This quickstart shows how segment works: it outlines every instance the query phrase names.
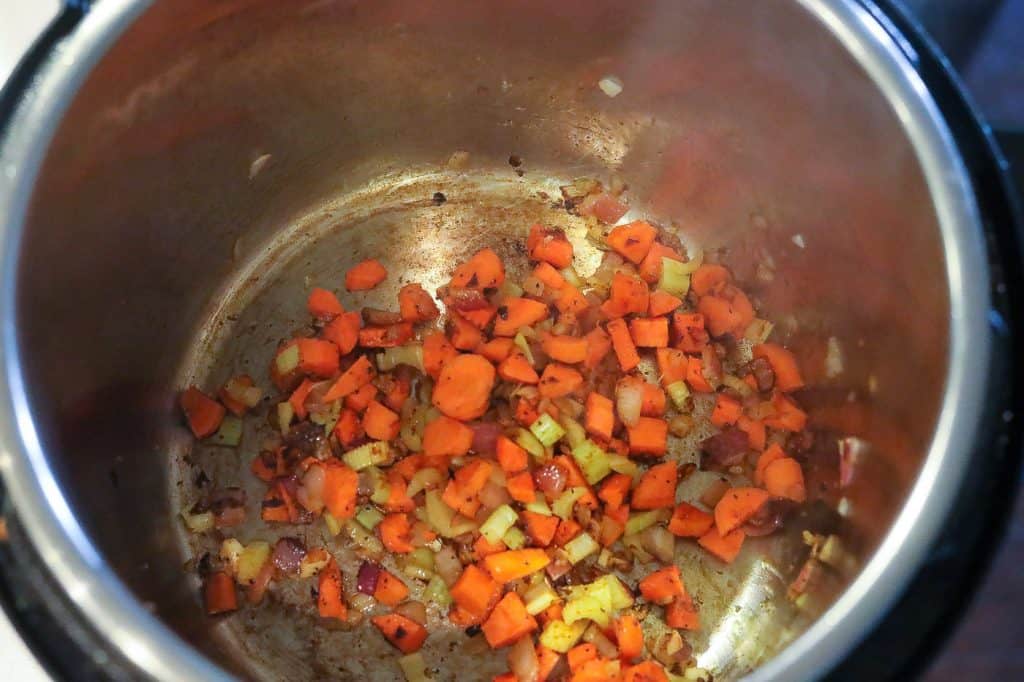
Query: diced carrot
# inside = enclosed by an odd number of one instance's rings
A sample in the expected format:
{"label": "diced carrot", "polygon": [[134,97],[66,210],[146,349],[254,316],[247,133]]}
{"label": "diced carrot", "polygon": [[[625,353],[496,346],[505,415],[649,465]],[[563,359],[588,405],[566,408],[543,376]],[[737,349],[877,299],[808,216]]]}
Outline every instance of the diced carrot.
{"label": "diced carrot", "polygon": [[656,318],[633,318],[630,322],[630,330],[633,341],[637,347],[656,348],[668,346],[668,319],[664,317]]}
{"label": "diced carrot", "polygon": [[323,618],[332,618],[344,621],[347,617],[347,609],[344,599],[342,575],[336,560],[332,556],[319,573],[318,579],[317,600],[319,616]]}
{"label": "diced carrot", "polygon": [[449,591],[455,604],[474,620],[481,621],[497,602],[501,592],[501,586],[486,572],[473,564],[468,564]]}
{"label": "diced carrot", "polygon": [[485,536],[480,535],[474,543],[474,553],[479,560],[489,555],[507,550],[507,546],[500,540],[493,544],[489,542]]}
{"label": "diced carrot", "polygon": [[413,454],[402,458],[392,464],[388,472],[398,472],[404,479],[409,480],[422,468],[428,468],[425,462],[426,458],[423,454]]}
{"label": "diced carrot", "polygon": [[571,672],[575,672],[587,662],[598,658],[598,653],[595,645],[587,642],[585,642],[570,649],[567,653],[567,661]]}
{"label": "diced carrot", "polygon": [[661,290],[656,290],[650,294],[647,314],[651,317],[665,316],[674,311],[682,305],[682,300],[668,293]]}
{"label": "diced carrot", "polygon": [[512,352],[509,356],[498,365],[497,372],[502,379],[509,382],[528,384],[535,384],[539,382],[540,378],[536,371],[522,353],[517,350]]}
{"label": "diced carrot", "polygon": [[278,481],[269,488],[261,503],[261,519],[266,522],[291,523],[298,522],[299,512],[293,497],[282,481]]}
{"label": "diced carrot", "polygon": [[444,365],[459,354],[444,334],[440,332],[435,332],[424,337],[423,342],[423,357],[424,371],[436,380],[439,376]]}
{"label": "diced carrot", "polygon": [[640,388],[642,392],[641,416],[658,417],[664,415],[666,404],[666,397],[665,393],[659,386],[640,380]]}
{"label": "diced carrot", "polygon": [[273,450],[265,451],[254,457],[251,463],[251,471],[261,480],[268,483],[278,476],[283,476],[287,471],[283,455],[283,446]]}
{"label": "diced carrot", "polygon": [[456,357],[447,362],[442,369],[432,395],[432,403],[446,415],[456,419],[467,421],[482,416],[490,404],[490,393],[495,381],[495,369],[487,359],[479,355],[465,354]]}
{"label": "diced carrot", "polygon": [[453,311],[449,312],[449,320],[451,325],[450,336],[452,345],[457,349],[462,350],[471,351],[477,348],[482,342],[483,338],[482,334],[478,328]]}
{"label": "diced carrot", "polygon": [[625,670],[623,675],[622,682],[669,682],[668,678],[663,668],[657,663],[653,661],[644,661]]}
{"label": "diced carrot", "polygon": [[675,312],[672,317],[673,329],[676,341],[676,347],[687,353],[701,353],[709,341],[709,336],[705,328],[704,316],[699,313],[689,313]]}
{"label": "diced carrot", "polygon": [[624,533],[625,527],[623,522],[606,515],[601,520],[598,535],[598,541],[602,547],[609,547],[615,543]]}
{"label": "diced carrot", "polygon": [[699,545],[725,563],[731,563],[739,553],[746,535],[741,528],[736,529],[724,536],[719,533],[717,528],[713,526],[710,530],[698,539]]}
{"label": "diced carrot", "polygon": [[717,295],[706,295],[699,299],[697,309],[704,316],[708,330],[713,337],[720,337],[729,333],[740,337],[754,319],[755,312],[747,296],[737,287],[728,285]]}
{"label": "diced carrot", "polygon": [[305,405],[305,401],[314,384],[310,379],[304,379],[300,385],[295,390],[290,397],[289,401],[296,416],[300,420],[306,419],[307,411]]}
{"label": "diced carrot", "polygon": [[360,356],[335,382],[323,397],[323,402],[330,402],[344,397],[357,390],[372,380],[375,373],[372,363],[366,356]]}
{"label": "diced carrot", "polygon": [[614,621],[614,630],[620,658],[626,661],[632,661],[642,655],[644,643],[642,630],[638,621],[632,614],[623,614]]}
{"label": "diced carrot", "polygon": [[576,287],[566,283],[558,292],[554,302],[555,307],[562,313],[567,313],[580,314],[590,307],[590,303]]}
{"label": "diced carrot", "polygon": [[385,389],[384,402],[391,410],[400,411],[411,394],[411,382],[406,378],[398,376],[391,376],[389,385]]}
{"label": "diced carrot", "polygon": [[225,416],[225,408],[220,404],[193,386],[182,393],[179,400],[181,408],[185,416],[191,431],[198,438],[204,438],[216,432],[220,426]]}
{"label": "diced carrot", "polygon": [[224,572],[215,572],[207,576],[204,587],[204,598],[207,615],[213,615],[235,611],[238,607],[237,595],[234,581],[231,576]]}
{"label": "diced carrot", "polygon": [[525,471],[507,478],[506,484],[509,494],[513,500],[526,504],[534,501],[536,493],[532,476],[529,471]]}
{"label": "diced carrot", "polygon": [[686,594],[680,575],[678,566],[670,566],[658,570],[648,575],[639,582],[638,586],[644,599],[652,604],[664,605],[669,603],[677,597]]}
{"label": "diced carrot", "polygon": [[503,435],[498,437],[496,444],[496,455],[499,463],[503,471],[507,474],[517,473],[527,468],[528,462],[528,454],[526,450],[510,439]]}
{"label": "diced carrot", "polygon": [[628,224],[616,227],[608,234],[606,241],[615,251],[631,262],[638,265],[644,260],[651,248],[657,235],[657,229],[644,221],[636,221]]}
{"label": "diced carrot", "polygon": [[366,383],[355,391],[347,395],[344,399],[344,406],[358,413],[362,413],[377,396],[378,390],[376,386],[372,383]]}
{"label": "diced carrot", "polygon": [[575,364],[585,361],[587,354],[587,339],[565,335],[543,334],[541,340],[543,350],[551,359],[568,364]]}
{"label": "diced carrot", "polygon": [[432,297],[417,282],[404,285],[399,291],[398,296],[400,314],[404,321],[416,323],[433,320],[439,316],[440,312]]}
{"label": "diced carrot", "polygon": [[354,349],[358,342],[362,319],[358,312],[354,311],[341,314],[328,323],[321,332],[323,338],[335,344],[341,355],[346,355]]}
{"label": "diced carrot", "polygon": [[[248,411],[248,405],[233,399],[227,390],[227,384],[218,391],[217,398],[220,402],[228,411],[237,416],[242,416]],[[239,386],[248,388],[254,386],[254,382],[251,376],[243,374],[232,378],[232,382]]]}
{"label": "diced carrot", "polygon": [[409,594],[409,588],[402,580],[385,569],[381,568],[378,577],[373,596],[378,601],[383,604],[390,606],[395,606],[399,604],[407,598]]}
{"label": "diced carrot", "polygon": [[646,314],[649,306],[649,289],[646,282],[641,279],[617,271],[613,276],[609,293],[609,297],[600,307],[608,318],[617,318],[631,313],[640,314]]}
{"label": "diced carrot", "polygon": [[683,501],[676,508],[668,525],[668,530],[678,537],[699,537],[705,534],[714,524],[714,518],[711,514]]}
{"label": "diced carrot", "polygon": [[735,424],[742,414],[742,404],[736,399],[721,393],[716,396],[716,402],[710,418],[712,424],[720,428],[726,426]]}
{"label": "diced carrot", "polygon": [[403,512],[413,512],[416,508],[416,502],[406,494],[407,486],[407,480],[397,471],[389,470],[386,475],[388,490],[388,497],[382,505],[385,511],[396,513]]}
{"label": "diced carrot", "polygon": [[770,365],[775,376],[774,387],[779,390],[785,392],[796,390],[805,386],[794,355],[788,350],[778,344],[770,343],[762,343],[754,346],[752,350],[754,358],[764,358]]}
{"label": "diced carrot", "polygon": [[760,390],[756,379],[753,373],[750,373],[743,377],[742,379],[745,384],[750,387],[753,392],[757,392]]}
{"label": "diced carrot", "polygon": [[562,230],[554,228],[547,228],[539,224],[531,226],[527,242],[527,249],[531,260],[544,261],[559,269],[567,268],[572,264],[573,256],[573,247]]}
{"label": "diced carrot", "polygon": [[513,337],[521,327],[529,327],[544,319],[548,316],[548,308],[544,303],[530,299],[518,297],[508,297],[503,300],[502,304],[498,309],[494,325],[493,334],[497,336]]}
{"label": "diced carrot", "polygon": [[640,417],[636,425],[632,427],[627,427],[630,453],[660,456],[665,454],[667,447],[667,423],[663,419],[644,417]]}
{"label": "diced carrot", "polygon": [[522,397],[518,397],[514,403],[516,421],[526,428],[528,428],[539,418],[540,414],[537,408],[537,401]]}
{"label": "diced carrot", "polygon": [[389,642],[404,654],[410,654],[420,650],[427,637],[427,631],[424,626],[406,617],[396,613],[374,616],[371,621]]}
{"label": "diced carrot", "polygon": [[611,339],[601,326],[597,326],[584,337],[587,343],[587,355],[584,361],[584,366],[588,369],[595,369],[601,362],[612,348]]}
{"label": "diced carrot", "polygon": [[655,242],[651,247],[637,271],[643,279],[653,285],[660,279],[662,272],[662,259],[667,258],[677,261],[683,261],[682,257],[678,252],[671,248],[662,244]]}
{"label": "diced carrot", "polygon": [[554,363],[550,363],[545,368],[539,380],[538,388],[541,396],[552,399],[566,396],[576,391],[583,383],[583,377],[578,371],[567,366]]}
{"label": "diced carrot", "polygon": [[346,312],[337,297],[333,292],[320,288],[313,288],[307,300],[307,308],[311,316],[323,320],[330,320]]}
{"label": "diced carrot", "polygon": [[765,482],[764,477],[765,471],[770,464],[776,460],[789,457],[778,443],[773,443],[761,453],[757,462],[753,477],[753,480],[756,485],[763,486]]}
{"label": "diced carrot", "polygon": [[622,319],[613,319],[607,323],[607,331],[611,338],[612,345],[622,371],[629,372],[639,364],[640,359],[626,324]]}
{"label": "diced carrot", "polygon": [[691,276],[691,289],[700,297],[718,292],[726,285],[731,282],[731,275],[725,267],[717,264],[702,264]]}
{"label": "diced carrot", "polygon": [[403,513],[393,513],[385,516],[383,520],[377,526],[382,542],[387,550],[397,554],[412,552],[414,548],[411,542],[411,526],[407,515]]}
{"label": "diced carrot", "polygon": [[591,392],[587,398],[585,406],[585,429],[589,433],[605,440],[611,439],[614,426],[614,405],[610,399],[596,392]]}
{"label": "diced carrot", "polygon": [[697,612],[689,595],[685,595],[675,599],[666,606],[665,615],[665,620],[666,624],[673,628],[695,631],[700,629],[700,620]]}
{"label": "diced carrot", "polygon": [[534,545],[541,547],[547,547],[552,543],[559,525],[559,517],[551,515],[550,516],[524,510],[520,515],[524,523],[526,532]]}
{"label": "diced carrot", "polygon": [[478,495],[488,481],[493,465],[487,460],[476,458],[466,464],[456,472],[454,480],[450,481],[441,499],[452,508],[471,519],[479,507]]}
{"label": "diced carrot", "polygon": [[598,658],[584,663],[572,675],[569,679],[569,682],[605,682],[619,679],[619,665],[618,661],[612,661],[602,658]]}
{"label": "diced carrot", "polygon": [[476,253],[466,262],[457,267],[451,281],[453,287],[481,289],[500,287],[505,281],[505,268],[500,258],[491,248],[484,248]]}
{"label": "diced carrot", "polygon": [[358,345],[367,348],[387,348],[402,345],[411,340],[415,333],[411,322],[402,322],[392,325],[367,327],[360,330],[358,336]]}
{"label": "diced carrot", "polygon": [[378,261],[374,259],[367,259],[357,264],[346,273],[345,278],[345,286],[348,291],[353,291],[368,290],[373,288],[387,277],[387,272],[383,265]]}
{"label": "diced carrot", "polygon": [[607,504],[609,508],[616,509],[623,505],[626,497],[632,484],[632,478],[628,475],[620,473],[616,473],[606,478],[602,484],[597,496]]}
{"label": "diced carrot", "polygon": [[539,620],[544,626],[553,621],[559,621],[563,620],[563,606],[561,601],[557,601],[539,614]]}
{"label": "diced carrot", "polygon": [[506,337],[499,337],[482,344],[477,348],[477,352],[485,357],[493,363],[499,363],[508,358],[515,346],[513,339]]}
{"label": "diced carrot", "polygon": [[515,592],[508,592],[497,604],[481,628],[489,645],[494,649],[510,645],[537,629],[538,625],[536,619],[527,612],[524,602]]}
{"label": "diced carrot", "polygon": [[634,509],[647,510],[673,507],[675,503],[675,494],[678,481],[676,462],[666,462],[651,467],[644,473],[632,494],[631,505]]}
{"label": "diced carrot", "polygon": [[488,325],[495,315],[497,311],[497,306],[488,306],[471,310],[467,310],[457,313],[467,322],[475,327],[479,330],[483,330]]}
{"label": "diced carrot", "polygon": [[688,367],[688,357],[682,352],[676,349],[664,348],[657,348],[656,355],[662,385],[666,387],[676,382],[686,378]]}
{"label": "diced carrot", "polygon": [[394,412],[376,400],[371,400],[363,417],[363,424],[366,434],[371,438],[384,441],[392,440],[398,436],[400,425],[399,415]]}
{"label": "diced carrot", "polygon": [[517,682],[518,679],[514,673],[508,672],[493,677],[491,682]]}
{"label": "diced carrot", "polygon": [[700,392],[713,392],[714,388],[708,381],[703,372],[703,363],[700,358],[688,356],[687,364],[686,382],[693,391]]}
{"label": "diced carrot", "polygon": [[337,460],[328,460],[321,465],[324,469],[324,476],[323,499],[327,510],[337,519],[346,519],[352,517],[355,511],[359,476],[355,471]]}
{"label": "diced carrot", "polygon": [[750,447],[756,450],[764,450],[766,439],[766,429],[763,421],[751,419],[745,415],[741,415],[737,421],[737,427],[747,434]]}
{"label": "diced carrot", "polygon": [[528,549],[512,550],[488,556],[483,561],[486,569],[498,584],[504,585],[514,580],[528,576],[546,567],[551,561],[550,557],[541,549],[532,548]]}
{"label": "diced carrot", "polygon": [[802,410],[790,399],[780,392],[774,392],[771,402],[776,414],[764,418],[764,424],[769,427],[794,432],[802,431],[806,427],[807,414]]}
{"label": "diced carrot", "polygon": [[548,288],[556,291],[565,286],[566,281],[559,271],[547,262],[540,261],[533,271],[532,276],[540,281]]}
{"label": "diced carrot", "polygon": [[355,411],[347,408],[341,410],[341,412],[333,430],[333,432],[343,446],[347,446],[351,445],[366,434],[363,430],[361,421]]}
{"label": "diced carrot", "polygon": [[442,415],[427,424],[424,430],[422,445],[424,454],[429,455],[461,456],[467,453],[472,445],[473,435],[473,430],[461,422],[446,416]]}
{"label": "diced carrot", "polygon": [[577,501],[577,504],[594,509],[598,507],[599,503],[597,498],[593,493],[583,474],[575,460],[571,457],[564,455],[558,455],[550,461],[565,470],[567,475],[566,482],[566,487],[579,487],[584,488],[588,491]]}
{"label": "diced carrot", "polygon": [[542,645],[538,644],[536,650],[539,664],[539,668],[537,682],[545,682],[560,660],[561,655],[557,652]]}
{"label": "diced carrot", "polygon": [[553,543],[557,546],[563,546],[582,532],[582,526],[571,518],[561,520],[559,524],[553,539]]}
{"label": "diced carrot", "polygon": [[806,499],[806,490],[803,473],[799,463],[794,458],[782,457],[768,464],[763,473],[764,484],[768,492],[772,495],[789,499],[802,504]]}
{"label": "diced carrot", "polygon": [[769,493],[761,489],[752,487],[738,487],[727,490],[715,507],[714,512],[716,527],[720,534],[724,536],[738,528],[755,514],[770,497]]}

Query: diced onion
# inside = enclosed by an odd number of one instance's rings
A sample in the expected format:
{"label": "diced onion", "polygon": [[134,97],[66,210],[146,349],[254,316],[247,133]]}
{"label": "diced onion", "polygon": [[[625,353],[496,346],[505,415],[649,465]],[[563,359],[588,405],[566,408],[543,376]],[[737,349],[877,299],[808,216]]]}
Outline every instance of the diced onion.
{"label": "diced onion", "polygon": [[639,382],[632,382],[622,381],[616,388],[616,409],[619,417],[627,427],[633,427],[638,423],[641,413],[643,398],[643,391]]}

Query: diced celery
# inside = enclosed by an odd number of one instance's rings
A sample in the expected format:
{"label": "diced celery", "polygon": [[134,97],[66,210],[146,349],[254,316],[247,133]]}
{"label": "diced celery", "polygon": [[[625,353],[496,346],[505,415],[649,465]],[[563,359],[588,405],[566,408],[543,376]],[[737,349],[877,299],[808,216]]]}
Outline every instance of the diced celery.
{"label": "diced celery", "polygon": [[427,467],[417,471],[410,480],[406,490],[406,495],[411,498],[421,491],[439,487],[444,479],[443,475],[438,469],[431,467]]}
{"label": "diced celery", "polygon": [[595,484],[610,473],[611,469],[607,453],[593,441],[585,440],[572,449],[572,455],[578,464],[588,483]]}
{"label": "diced celery", "polygon": [[197,514],[191,514],[184,512],[180,513],[182,518],[189,531],[197,534],[207,532],[213,528],[215,519],[213,513],[209,511]]}
{"label": "diced celery", "polygon": [[596,563],[603,568],[607,568],[609,565],[613,556],[612,552],[606,548],[603,548],[599,554]]}
{"label": "diced celery", "polygon": [[327,529],[331,536],[336,536],[341,532],[342,526],[338,519],[337,519],[329,512],[325,510],[323,516]]}
{"label": "diced celery", "polygon": [[290,425],[294,417],[294,410],[290,402],[285,401],[277,404],[277,421],[280,432],[284,435],[288,434]]}
{"label": "diced celery", "polygon": [[550,516],[552,515],[552,511],[543,495],[539,493],[537,493],[533,502],[528,503],[525,505],[525,509],[534,513]]}
{"label": "diced celery", "polygon": [[566,438],[571,448],[575,448],[587,439],[584,427],[576,420],[564,413],[560,418],[560,423],[566,433]]}
{"label": "diced celery", "polygon": [[400,438],[409,451],[416,452],[422,450],[422,436],[426,421],[427,408],[423,404],[412,409],[407,418],[404,409],[402,415],[402,423],[400,431]]}
{"label": "diced celery", "polygon": [[505,298],[517,298],[523,295],[523,289],[516,283],[510,279],[506,279],[499,288],[501,295]]}
{"label": "diced celery", "polygon": [[616,611],[630,607],[633,603],[633,597],[616,576],[608,574],[588,584],[571,588],[563,612],[563,618],[568,623],[591,620],[603,627],[608,626],[612,614]]}
{"label": "diced celery", "polygon": [[245,547],[235,538],[226,538],[222,543],[219,552],[219,556],[222,562],[229,568],[232,573],[237,573],[238,563],[239,558]]}
{"label": "diced celery", "polygon": [[472,521],[459,516],[442,501],[440,493],[435,490],[428,490],[425,495],[425,502],[427,522],[440,536],[451,538],[477,529],[476,524]]}
{"label": "diced celery", "polygon": [[658,281],[656,288],[677,297],[685,297],[689,290],[690,282],[690,276],[685,264],[670,258],[662,257],[662,264],[661,275]]}
{"label": "diced celery", "polygon": [[407,682],[431,682],[432,678],[427,674],[426,665],[420,652],[415,652],[398,658],[398,663]]}
{"label": "diced celery", "polygon": [[659,522],[666,521],[671,515],[670,510],[664,509],[632,513],[627,520],[625,527],[625,534],[630,535],[638,533]]}
{"label": "diced celery", "polygon": [[579,621],[571,624],[558,620],[551,620],[545,627],[539,639],[540,644],[559,653],[566,653],[579,641],[587,627],[587,621]]}
{"label": "diced celery", "polygon": [[381,470],[374,466],[369,466],[364,469],[370,482],[371,490],[370,498],[375,504],[382,505],[390,498],[391,491],[384,474]]}
{"label": "diced celery", "polygon": [[567,555],[568,560],[573,564],[578,563],[587,557],[599,551],[601,547],[588,533],[582,533],[564,545],[564,549]]}
{"label": "diced celery", "polygon": [[525,591],[522,596],[527,612],[531,615],[536,615],[542,612],[555,602],[559,597],[553,588],[543,576],[540,576],[541,579],[533,582]]}
{"label": "diced celery", "polygon": [[587,492],[586,488],[579,486],[565,489],[557,499],[552,503],[552,512],[563,520],[568,519],[572,516],[575,503]]}
{"label": "diced celery", "polygon": [[579,288],[583,287],[585,284],[576,271],[574,267],[571,265],[560,271],[560,272],[565,280],[574,287]]}
{"label": "diced celery", "polygon": [[355,514],[355,519],[368,530],[372,531],[383,519],[385,515],[376,508],[370,505],[365,505]]}
{"label": "diced celery", "polygon": [[406,559],[402,561],[402,572],[409,577],[421,580],[428,581],[433,575],[432,571],[427,571],[421,566]]}
{"label": "diced celery", "polygon": [[511,550],[515,550],[520,549],[525,546],[527,538],[525,534],[517,527],[513,526],[507,530],[502,538],[503,543]]}
{"label": "diced celery", "polygon": [[371,466],[378,466],[386,462],[390,456],[390,447],[388,441],[373,441],[360,446],[345,453],[342,457],[343,461],[351,468],[358,472]]}
{"label": "diced celery", "polygon": [[419,566],[427,571],[433,572],[434,568],[434,553],[430,550],[424,547],[420,547],[415,549],[407,555],[406,560]]}
{"label": "diced celery", "polygon": [[615,575],[609,574],[600,578],[596,582],[607,582],[610,595],[612,608],[619,610],[628,608],[634,604],[634,597],[621,581]]}
{"label": "diced celery", "polygon": [[218,430],[209,441],[214,445],[229,447],[237,447],[240,442],[243,431],[243,423],[241,419],[232,415],[228,415],[224,417]]}
{"label": "diced celery", "polygon": [[418,343],[414,343],[385,349],[385,350],[377,355],[376,362],[378,369],[382,372],[387,372],[392,370],[399,365],[406,365],[423,372],[423,354],[422,345]]}
{"label": "diced celery", "polygon": [[479,531],[487,540],[490,544],[495,544],[501,540],[504,535],[518,520],[518,516],[509,504],[502,504],[493,511],[484,523],[480,526]]}
{"label": "diced celery", "polygon": [[514,338],[514,343],[524,355],[528,363],[532,366],[535,361],[532,352],[525,336],[522,331],[518,331]]}
{"label": "diced celery", "polygon": [[275,359],[275,363],[278,374],[283,375],[287,375],[298,367],[300,360],[300,351],[297,343],[292,343],[276,355]]}
{"label": "diced celery", "polygon": [[384,549],[383,545],[379,539],[368,531],[360,524],[350,519],[344,526],[350,538],[356,546],[372,557],[378,557],[383,553]]}
{"label": "diced celery", "polygon": [[703,263],[704,254],[702,249],[695,249],[691,255],[688,261],[680,264],[682,267],[682,271],[686,274],[691,274],[697,270]]}
{"label": "diced celery", "polygon": [[439,575],[435,575],[430,578],[424,592],[423,597],[423,601],[428,604],[436,604],[442,608],[448,607],[453,601],[448,588],[443,579]]}
{"label": "diced celery", "polygon": [[260,388],[239,382],[237,378],[232,378],[226,384],[224,388],[225,392],[234,400],[250,408],[255,407],[260,401],[262,397],[262,392]]}
{"label": "diced celery", "polygon": [[608,459],[609,465],[612,471],[628,475],[635,478],[639,472],[639,468],[635,462],[627,457],[614,453],[608,453]]}
{"label": "diced celery", "polygon": [[565,430],[547,413],[543,413],[530,425],[530,431],[545,447],[554,445],[560,439],[565,435]]}
{"label": "diced celery", "polygon": [[258,574],[270,557],[271,548],[268,542],[261,541],[254,541],[245,547],[239,556],[237,564],[237,578],[239,583],[248,585],[253,583]]}
{"label": "diced celery", "polygon": [[541,459],[545,457],[546,451],[544,445],[531,432],[520,427],[516,432],[514,441],[536,458]]}
{"label": "diced celery", "polygon": [[685,409],[686,403],[690,396],[690,391],[685,381],[681,380],[669,384],[665,389],[676,409],[681,411]]}

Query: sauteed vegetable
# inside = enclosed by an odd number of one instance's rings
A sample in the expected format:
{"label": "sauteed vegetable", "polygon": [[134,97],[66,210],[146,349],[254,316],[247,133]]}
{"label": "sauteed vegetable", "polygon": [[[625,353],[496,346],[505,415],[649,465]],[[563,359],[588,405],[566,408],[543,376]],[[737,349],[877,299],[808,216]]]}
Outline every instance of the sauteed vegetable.
{"label": "sauteed vegetable", "polygon": [[[791,438],[805,429],[807,417],[791,394],[804,384],[792,352],[771,340],[772,323],[762,319],[725,266],[685,250],[674,236],[643,220],[591,232],[606,251],[598,270],[584,279],[574,268],[573,245],[559,228],[530,226],[522,251],[528,266],[516,281],[507,273],[526,264],[506,262],[488,247],[458,265],[435,297],[415,282],[402,286],[394,310],[348,310],[330,289],[314,287],[306,300],[314,334],[281,341],[265,377],[236,376],[211,397],[192,387],[181,393],[180,406],[195,437],[238,447],[244,419],[271,398],[269,421],[278,435],[252,459],[251,474],[267,484],[260,515],[267,527],[324,524],[331,536],[343,533],[363,561],[358,571],[346,576],[329,550],[283,536],[272,544],[228,538],[204,576],[206,609],[212,615],[237,611],[239,589],[253,605],[263,600],[272,582],[316,578],[309,606],[326,623],[362,628],[366,618],[393,645],[407,680],[428,680],[431,663],[417,652],[440,624],[428,617],[426,604],[441,606],[450,625],[507,651],[509,671],[495,680],[671,680],[685,673],[691,653],[681,633],[701,628],[700,610],[675,563],[676,542],[696,543],[717,561],[731,563],[743,549],[745,537],[776,531],[787,510],[808,498],[801,463],[786,451]],[[245,520],[244,497],[227,488],[182,514],[190,530],[230,529]],[[702,440],[700,469],[722,474],[699,494],[685,497],[680,486],[696,468],[676,460],[672,443],[703,428],[712,434]],[[394,274],[370,259],[355,266],[343,278],[349,293],[371,289]],[[625,208],[613,197],[599,192],[579,205],[617,222]],[[662,636],[645,637],[653,620]]]}

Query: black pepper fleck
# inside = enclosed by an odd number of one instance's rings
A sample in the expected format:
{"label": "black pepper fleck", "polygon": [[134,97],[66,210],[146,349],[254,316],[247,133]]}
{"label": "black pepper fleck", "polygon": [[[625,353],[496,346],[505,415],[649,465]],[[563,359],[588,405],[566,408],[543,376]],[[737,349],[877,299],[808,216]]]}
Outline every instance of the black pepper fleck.
{"label": "black pepper fleck", "polygon": [[440,205],[446,202],[446,196],[441,192],[434,192],[432,200],[435,205]]}

